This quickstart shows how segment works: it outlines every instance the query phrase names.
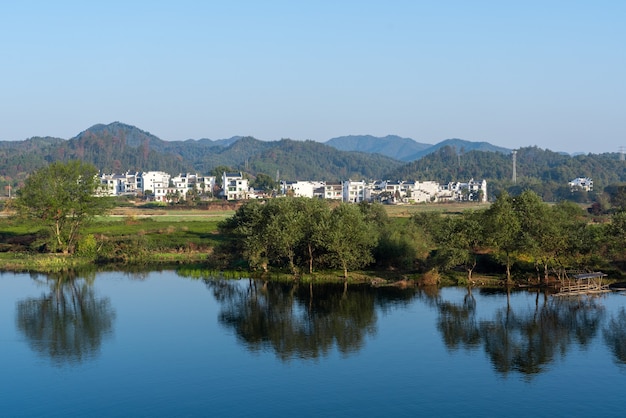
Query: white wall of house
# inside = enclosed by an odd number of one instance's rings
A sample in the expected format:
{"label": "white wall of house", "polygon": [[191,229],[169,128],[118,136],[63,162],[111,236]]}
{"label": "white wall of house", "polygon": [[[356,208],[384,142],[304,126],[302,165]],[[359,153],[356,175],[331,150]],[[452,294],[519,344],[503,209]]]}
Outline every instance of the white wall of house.
{"label": "white wall of house", "polygon": [[324,186],[324,199],[339,200],[343,200],[343,185],[340,183],[326,183]]}
{"label": "white wall of house", "polygon": [[289,195],[296,197],[302,197],[313,198],[315,194],[315,190],[325,186],[325,182],[319,181],[300,181],[290,182],[282,181],[281,184],[282,194]]}
{"label": "white wall of house", "polygon": [[571,190],[579,189],[587,191],[593,191],[593,182],[591,178],[584,177],[580,177],[575,179],[574,179],[568,183],[569,186]]}
{"label": "white wall of house", "polygon": [[371,191],[367,184],[363,181],[355,181],[349,180],[343,182],[343,201],[350,203],[358,203],[369,200],[371,195]]}
{"label": "white wall of house", "polygon": [[248,180],[243,178],[242,172],[236,173],[230,173],[224,172],[222,176],[222,185],[224,196],[227,200],[235,200],[246,199],[248,192],[249,188],[248,184]]}
{"label": "white wall of house", "polygon": [[169,183],[171,176],[167,173],[158,171],[141,172],[139,175],[141,179],[141,188],[140,190],[143,194],[147,191],[152,191],[155,201],[166,201],[166,196],[168,191]]}

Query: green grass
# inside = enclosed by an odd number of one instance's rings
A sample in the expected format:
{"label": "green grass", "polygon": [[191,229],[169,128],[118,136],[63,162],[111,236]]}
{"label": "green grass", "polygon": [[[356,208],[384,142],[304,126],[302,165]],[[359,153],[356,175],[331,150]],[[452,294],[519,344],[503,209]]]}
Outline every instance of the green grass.
{"label": "green grass", "polygon": [[194,248],[198,249],[215,246],[219,241],[219,237],[216,233],[218,228],[219,220],[206,218],[191,220],[186,218],[154,219],[158,217],[142,218],[102,218],[91,224],[84,230],[84,234],[92,234],[97,237],[105,237],[112,239],[127,237],[140,237],[149,249],[187,249]]}

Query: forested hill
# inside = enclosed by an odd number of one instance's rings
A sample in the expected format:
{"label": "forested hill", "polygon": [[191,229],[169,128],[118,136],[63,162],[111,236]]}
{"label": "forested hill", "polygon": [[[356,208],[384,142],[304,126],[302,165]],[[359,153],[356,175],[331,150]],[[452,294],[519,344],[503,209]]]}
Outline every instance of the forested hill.
{"label": "forested hill", "polygon": [[593,179],[595,190],[601,192],[606,186],[626,181],[626,162],[620,160],[618,153],[594,154],[571,156],[534,147],[521,148],[517,151],[516,164],[517,183],[513,186],[512,181],[513,166],[511,154],[492,152],[473,151],[461,153],[455,148],[447,146],[416,161],[404,165],[386,174],[388,179],[425,180],[433,180],[441,182],[475,180],[486,179],[493,187],[490,192],[505,188],[511,190],[529,188],[534,190],[546,200],[563,198],[570,192],[567,183],[576,177],[588,177]]}
{"label": "forested hill", "polygon": [[341,180],[348,178],[380,178],[383,174],[400,166],[401,162],[381,155],[339,151],[329,146],[311,141],[261,141],[251,137],[234,137],[229,139],[213,141],[208,139],[179,141],[165,141],[147,132],[133,126],[117,122],[106,125],[95,125],[68,140],[57,138],[33,138],[23,141],[0,141],[0,185],[15,184],[25,178],[28,174],[52,161],[63,161],[78,159],[92,163],[103,172],[141,171],[158,170],[172,173],[187,172],[210,173],[218,167],[244,171],[254,175],[261,172],[274,176],[279,170],[281,179],[296,180],[300,179]]}
{"label": "forested hill", "polygon": [[274,173],[279,169],[281,178],[297,180],[313,180],[340,181],[350,179],[356,180],[365,179],[381,179],[385,173],[391,171],[402,165],[401,162],[379,154],[372,154],[357,152],[340,151],[321,143],[313,141],[297,141],[285,139],[278,142],[277,145],[250,159],[248,166],[253,172]]}

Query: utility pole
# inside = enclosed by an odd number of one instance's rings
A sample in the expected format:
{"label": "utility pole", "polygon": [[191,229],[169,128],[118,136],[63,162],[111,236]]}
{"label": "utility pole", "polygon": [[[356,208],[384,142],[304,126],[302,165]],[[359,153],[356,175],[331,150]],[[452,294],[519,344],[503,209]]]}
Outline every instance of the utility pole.
{"label": "utility pole", "polygon": [[517,150],[513,150],[512,153],[512,161],[513,165],[512,174],[512,181],[515,185],[516,183],[516,158]]}

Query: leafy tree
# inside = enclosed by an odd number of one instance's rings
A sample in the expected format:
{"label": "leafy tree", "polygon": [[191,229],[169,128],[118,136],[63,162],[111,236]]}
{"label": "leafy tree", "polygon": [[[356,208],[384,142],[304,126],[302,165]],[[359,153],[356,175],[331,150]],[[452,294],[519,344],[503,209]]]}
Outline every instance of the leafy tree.
{"label": "leafy tree", "polygon": [[278,183],[272,177],[268,175],[263,173],[259,173],[251,184],[251,186],[255,189],[266,191],[266,192],[276,190],[278,189]]}
{"label": "leafy tree", "polygon": [[296,202],[299,201],[303,203],[302,197],[297,199],[273,199],[267,202],[264,208],[264,221],[267,225],[266,232],[268,236],[273,250],[272,255],[277,259],[286,259],[292,273],[296,273],[295,259],[296,257],[296,250],[303,237],[304,213]]}
{"label": "leafy tree", "polygon": [[519,247],[519,237],[521,226],[513,205],[513,198],[504,191],[485,213],[485,227],[486,237],[491,246],[497,251],[497,255],[502,259],[506,267],[506,276],[507,282],[511,282],[511,267],[514,253]]}
{"label": "leafy tree", "polygon": [[374,261],[372,251],[378,241],[378,237],[375,230],[370,223],[367,223],[365,218],[358,206],[347,204],[341,204],[332,211],[329,223],[329,229],[326,237],[325,244],[328,254],[328,258],[331,266],[343,268],[344,273],[344,277],[347,281],[348,274],[348,270],[363,267]]}
{"label": "leafy tree", "polygon": [[449,269],[462,266],[467,272],[468,283],[472,283],[472,274],[477,264],[476,253],[483,240],[483,212],[469,211],[457,216],[443,216],[439,213],[423,214],[414,217],[414,222],[420,225],[428,235],[433,245],[436,250],[433,257],[436,264],[443,269]]}
{"label": "leafy tree", "polygon": [[260,268],[267,272],[269,262],[270,244],[269,234],[266,233],[267,225],[265,218],[264,207],[256,201],[252,201],[239,208],[233,216],[220,224],[220,232],[230,237],[220,250],[231,258],[236,255],[240,255],[246,261],[252,269]]}
{"label": "leafy tree", "polygon": [[607,242],[609,255],[614,258],[620,260],[624,260],[626,253],[626,211],[621,211],[614,214],[612,217],[611,223],[604,228],[604,235]]}
{"label": "leafy tree", "polygon": [[300,245],[302,247],[299,252],[303,259],[307,260],[309,274],[313,272],[314,261],[319,259],[324,252],[324,241],[329,227],[330,211],[329,205],[324,200],[316,199],[303,199],[298,201],[302,215],[302,235]]}
{"label": "leafy tree", "polygon": [[26,179],[24,186],[18,192],[18,196],[15,203],[20,214],[29,218],[37,220],[49,228],[53,239],[50,243],[52,248],[66,253],[73,252],[80,229],[95,216],[103,214],[110,208],[111,200],[107,198],[95,195],[99,189],[98,170],[92,165],[75,160],[66,163],[56,162],[35,172]]}
{"label": "leafy tree", "polygon": [[227,166],[219,165],[221,166],[214,167],[211,171],[211,175],[213,175],[216,179],[216,184],[220,187],[222,187],[222,176],[224,172],[232,172],[234,171],[231,167]]}

